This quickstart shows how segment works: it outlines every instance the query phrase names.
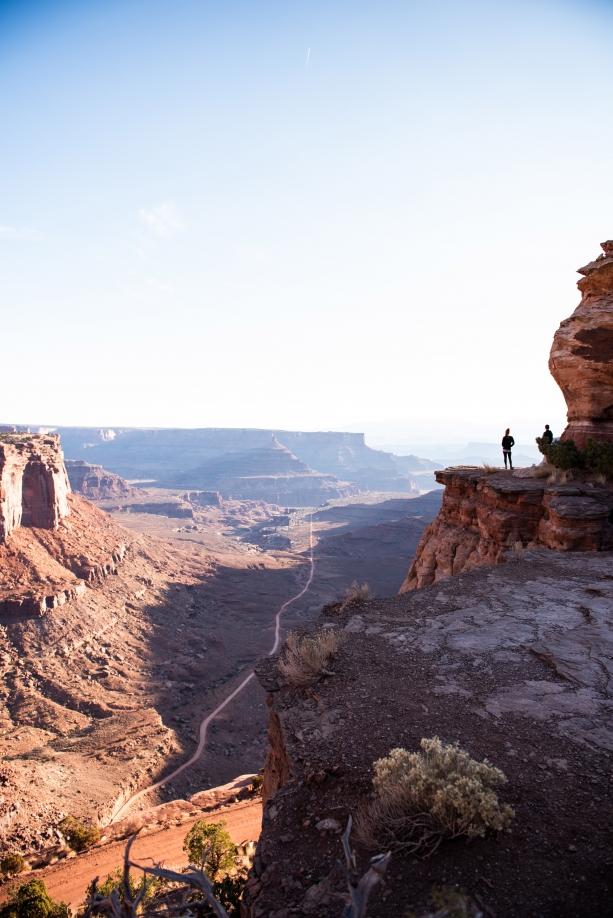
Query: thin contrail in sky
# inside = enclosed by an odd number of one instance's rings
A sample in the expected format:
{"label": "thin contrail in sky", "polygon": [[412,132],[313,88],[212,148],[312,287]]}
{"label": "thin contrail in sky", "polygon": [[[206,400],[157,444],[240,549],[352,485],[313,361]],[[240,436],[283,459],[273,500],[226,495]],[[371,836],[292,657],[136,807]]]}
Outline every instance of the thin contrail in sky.
{"label": "thin contrail in sky", "polygon": [[306,63],[306,67],[308,68],[309,61],[310,57],[310,47],[309,47],[307,52]]}

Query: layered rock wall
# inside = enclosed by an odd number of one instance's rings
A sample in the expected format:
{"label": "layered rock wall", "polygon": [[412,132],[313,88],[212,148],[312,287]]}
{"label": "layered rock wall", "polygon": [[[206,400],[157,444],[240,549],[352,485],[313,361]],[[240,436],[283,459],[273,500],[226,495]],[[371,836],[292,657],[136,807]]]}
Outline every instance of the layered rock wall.
{"label": "layered rock wall", "polygon": [[588,438],[604,441],[613,441],[613,240],[602,243],[604,254],[578,271],[584,277],[577,283],[583,298],[574,313],[562,322],[555,334],[550,354],[549,369],[562,391],[568,407],[568,425],[562,435],[562,439],[573,439],[580,449],[584,449]]}
{"label": "layered rock wall", "polygon": [[1,434],[0,439],[0,544],[5,542],[12,532],[20,526],[31,528],[56,529],[61,519],[70,513],[67,497],[70,487],[63,461],[59,436]]}
{"label": "layered rock wall", "polygon": [[445,486],[441,509],[437,517],[424,531],[413,562],[400,592],[416,589],[484,564],[495,564],[504,559],[505,553],[517,543],[531,549],[552,549],[558,551],[600,551],[613,549],[613,489],[584,482],[552,485],[545,479],[519,477],[511,472],[488,473],[482,469],[451,468],[435,472],[437,481]]}

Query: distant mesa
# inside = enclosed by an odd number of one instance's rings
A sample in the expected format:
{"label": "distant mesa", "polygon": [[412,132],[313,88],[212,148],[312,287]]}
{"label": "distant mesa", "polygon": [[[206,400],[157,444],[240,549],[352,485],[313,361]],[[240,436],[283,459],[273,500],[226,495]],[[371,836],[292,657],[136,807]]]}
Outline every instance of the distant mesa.
{"label": "distant mesa", "polygon": [[228,454],[208,461],[196,468],[178,475],[168,481],[168,487],[200,488],[218,492],[224,499],[245,500],[261,500],[280,505],[305,506],[317,506],[330,499],[349,496],[359,493],[359,488],[354,484],[338,480],[335,476],[316,472],[301,461],[273,436],[265,447]]}
{"label": "distant mesa", "polygon": [[613,239],[602,243],[603,254],[577,272],[583,276],[577,285],[582,294],[581,302],[572,315],[563,321],[555,334],[549,360],[549,369],[561,389],[567,404],[568,414],[568,425],[562,435],[562,439],[573,439],[580,449],[584,449],[588,438],[609,442],[613,441]]}
{"label": "distant mesa", "polygon": [[68,458],[95,464],[128,480],[154,481],[157,486],[185,475],[185,481],[192,481],[191,472],[202,467],[211,460],[240,455],[256,450],[287,450],[309,469],[357,487],[358,491],[380,490],[416,493],[419,489],[418,480],[411,472],[421,473],[422,490],[427,479],[431,488],[434,483],[429,472],[436,464],[413,456],[401,457],[367,446],[361,433],[334,431],[290,431],[244,428],[154,429],[117,428],[112,430],[102,430],[98,428],[54,428],[61,435],[64,452]]}

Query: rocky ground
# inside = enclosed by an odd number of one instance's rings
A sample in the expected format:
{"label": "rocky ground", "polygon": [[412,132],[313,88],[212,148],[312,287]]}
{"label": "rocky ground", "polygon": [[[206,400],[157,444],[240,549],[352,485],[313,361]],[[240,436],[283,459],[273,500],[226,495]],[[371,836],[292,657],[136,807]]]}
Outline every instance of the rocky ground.
{"label": "rocky ground", "polygon": [[[372,893],[369,916],[401,915],[426,906],[432,886],[465,890],[477,907],[492,917],[613,915],[613,788],[612,784],[613,722],[611,715],[613,569],[611,553],[561,553],[529,552],[525,559],[482,568],[396,598],[327,607],[317,624],[342,629],[346,639],[333,663],[334,675],[305,691],[284,686],[273,657],[257,667],[260,680],[267,689],[272,708],[266,786],[269,794],[257,856],[248,887],[247,914],[256,918],[287,918],[292,914],[339,916],[346,882],[336,860],[341,856],[340,831],[372,797],[373,762],[399,746],[416,752],[422,737],[438,736],[445,742],[457,741],[476,759],[488,758],[509,778],[499,796],[516,811],[511,831],[467,844],[461,840],[445,843],[430,859],[395,855],[383,884]],[[372,852],[357,846],[359,866],[365,870]]]}

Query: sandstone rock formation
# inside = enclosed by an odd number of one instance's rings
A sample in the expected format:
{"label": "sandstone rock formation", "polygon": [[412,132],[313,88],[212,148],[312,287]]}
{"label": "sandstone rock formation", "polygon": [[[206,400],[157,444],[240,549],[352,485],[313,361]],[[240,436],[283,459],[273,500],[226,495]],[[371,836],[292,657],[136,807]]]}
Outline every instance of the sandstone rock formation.
{"label": "sandstone rock formation", "polygon": [[613,239],[601,244],[605,253],[578,271],[583,277],[577,284],[582,294],[582,300],[573,314],[562,322],[555,334],[549,361],[549,369],[564,394],[568,410],[568,425],[562,435],[563,439],[573,439],[580,449],[585,448],[587,437],[602,441],[613,441]]}
{"label": "sandstone rock formation", "polygon": [[436,519],[425,529],[407,577],[401,588],[400,593],[423,587],[483,564],[495,564],[504,559],[505,554],[517,542],[531,549],[553,549],[559,551],[600,551],[613,549],[613,526],[611,522],[613,507],[613,491],[609,488],[599,488],[588,482],[571,482],[567,484],[549,484],[546,479],[517,477],[509,472],[488,473],[482,469],[451,468],[435,472],[438,482],[445,486],[441,509]]}
{"label": "sandstone rock formation", "polygon": [[0,438],[0,544],[4,543],[14,530],[21,526],[42,529],[57,529],[60,521],[69,514],[68,495],[70,487],[63,461],[59,435],[28,435],[1,433]]}
{"label": "sandstone rock formation", "polygon": [[104,500],[116,498],[127,498],[139,494],[138,489],[131,487],[126,480],[111,472],[106,471],[100,465],[93,465],[84,461],[66,459],[65,463],[66,469],[72,490],[91,500]]}

